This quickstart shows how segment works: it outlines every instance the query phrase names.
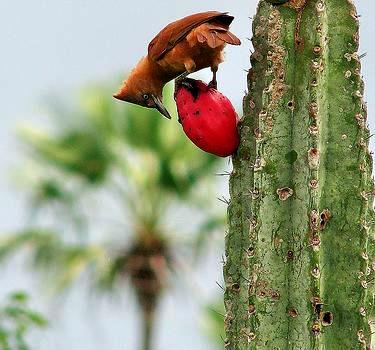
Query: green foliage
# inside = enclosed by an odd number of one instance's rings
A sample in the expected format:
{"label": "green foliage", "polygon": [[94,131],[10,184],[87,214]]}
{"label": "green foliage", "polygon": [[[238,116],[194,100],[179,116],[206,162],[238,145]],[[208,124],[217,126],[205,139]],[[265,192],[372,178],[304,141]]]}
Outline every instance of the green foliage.
{"label": "green foliage", "polygon": [[26,127],[23,131],[25,140],[32,146],[39,157],[64,171],[81,176],[90,183],[94,184],[103,180],[107,173],[111,158],[110,154],[106,147],[106,145],[98,135],[88,130],[68,130],[58,135],[50,136]]}
{"label": "green foliage", "polygon": [[28,251],[32,256],[32,267],[47,273],[46,277],[48,277],[55,291],[60,291],[69,286],[76,280],[85,269],[89,270],[94,265],[100,272],[104,267],[108,258],[107,253],[104,248],[99,245],[91,244],[73,244],[65,242],[53,231],[48,231],[44,229],[29,229],[4,238],[0,242],[0,261],[3,261],[11,255],[23,249]]}
{"label": "green foliage", "polygon": [[0,348],[3,350],[27,350],[31,349],[25,339],[28,332],[35,328],[43,328],[47,326],[48,322],[41,314],[29,308],[28,304],[29,298],[24,292],[18,291],[19,292],[14,292],[8,296],[5,302],[0,307]]}

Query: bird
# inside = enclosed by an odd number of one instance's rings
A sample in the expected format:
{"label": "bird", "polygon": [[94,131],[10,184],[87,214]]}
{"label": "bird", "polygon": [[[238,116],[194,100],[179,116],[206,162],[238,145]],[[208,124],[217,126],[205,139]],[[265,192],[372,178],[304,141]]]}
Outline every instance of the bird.
{"label": "bird", "polygon": [[234,18],[226,12],[208,11],[190,15],[169,24],[160,31],[149,43],[147,55],[142,57],[120,88],[113,96],[114,98],[149,108],[156,108],[165,118],[172,119],[162,102],[162,91],[165,84],[174,79],[182,79],[191,73],[210,67],[214,76],[208,86],[216,88],[217,83],[216,76],[219,64],[224,61],[223,50],[226,44],[241,45],[241,40],[228,30]]}

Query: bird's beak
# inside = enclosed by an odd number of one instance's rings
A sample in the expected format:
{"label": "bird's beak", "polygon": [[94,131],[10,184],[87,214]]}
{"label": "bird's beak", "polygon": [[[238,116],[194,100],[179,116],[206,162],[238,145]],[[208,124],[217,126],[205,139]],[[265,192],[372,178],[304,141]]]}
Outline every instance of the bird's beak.
{"label": "bird's beak", "polygon": [[117,92],[118,93],[113,94],[112,96],[117,99],[119,100],[123,100],[122,96]]}
{"label": "bird's beak", "polygon": [[163,104],[161,100],[157,97],[153,95],[151,95],[152,98],[155,104],[158,111],[164,116],[169,119],[171,119],[171,117],[169,113]]}
{"label": "bird's beak", "polygon": [[114,94],[112,96],[117,99],[123,101],[127,101],[126,98],[127,92],[125,88],[125,86],[122,87]]}

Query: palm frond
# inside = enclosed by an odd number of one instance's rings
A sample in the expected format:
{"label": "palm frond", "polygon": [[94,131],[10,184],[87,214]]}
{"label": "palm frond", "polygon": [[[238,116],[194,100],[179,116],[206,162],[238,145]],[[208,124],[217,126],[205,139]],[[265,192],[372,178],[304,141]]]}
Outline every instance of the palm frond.
{"label": "palm frond", "polygon": [[101,141],[99,135],[89,130],[69,130],[59,134],[51,135],[34,128],[24,126],[21,131],[24,141],[33,148],[34,153],[38,159],[67,173],[75,174],[84,178],[90,183],[95,184],[103,181],[109,169],[111,162],[111,155],[105,143]]}

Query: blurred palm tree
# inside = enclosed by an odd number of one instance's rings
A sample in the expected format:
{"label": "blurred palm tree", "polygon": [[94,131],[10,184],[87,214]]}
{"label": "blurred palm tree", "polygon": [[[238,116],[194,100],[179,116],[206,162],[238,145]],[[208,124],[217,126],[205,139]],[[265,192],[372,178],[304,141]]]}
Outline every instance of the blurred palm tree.
{"label": "blurred palm tree", "polygon": [[[0,258],[4,258],[22,247],[28,247],[35,267],[42,267],[57,290],[65,289],[86,272],[99,290],[110,291],[128,281],[135,293],[143,316],[143,350],[150,350],[156,307],[166,284],[168,271],[176,269],[176,237],[182,238],[170,224],[176,210],[183,214],[181,229],[189,238],[184,241],[192,246],[201,247],[209,234],[223,224],[223,214],[218,215],[212,205],[213,196],[210,190],[216,169],[222,164],[221,160],[197,149],[189,142],[176,122],[166,120],[155,111],[128,104],[118,103],[111,98],[110,90],[99,86],[84,90],[79,108],[71,108],[67,104],[54,102],[52,111],[53,117],[49,132],[29,125],[21,127],[21,134],[29,153],[23,165],[29,174],[27,184],[30,197],[30,222],[24,231],[3,240],[0,245]],[[171,98],[166,103],[168,110],[173,109],[174,104]],[[192,214],[199,225],[191,222]],[[171,96],[171,90],[165,94]]]}

